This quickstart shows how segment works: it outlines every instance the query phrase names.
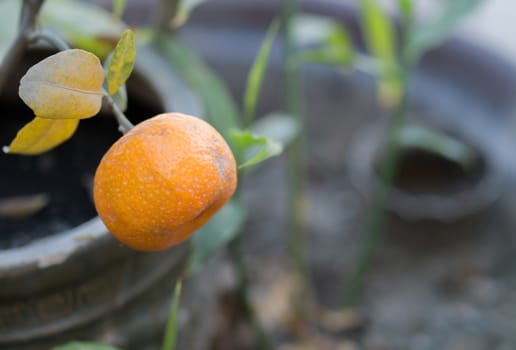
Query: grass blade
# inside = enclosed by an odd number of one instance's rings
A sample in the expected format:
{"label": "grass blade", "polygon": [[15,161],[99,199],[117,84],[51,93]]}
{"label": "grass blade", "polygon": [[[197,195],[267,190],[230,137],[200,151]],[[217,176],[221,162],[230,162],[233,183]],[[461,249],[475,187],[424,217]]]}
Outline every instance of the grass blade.
{"label": "grass blade", "polygon": [[123,14],[127,4],[127,0],[113,0],[112,9],[113,7],[113,13],[116,17],[121,18]]}
{"label": "grass blade", "polygon": [[265,37],[259,50],[248,77],[246,91],[244,99],[244,120],[246,127],[250,126],[254,118],[258,96],[259,96],[263,79],[267,66],[268,61],[274,40],[279,30],[279,20],[273,20],[269,27]]}
{"label": "grass blade", "polygon": [[368,48],[380,63],[379,92],[379,98],[381,105],[393,110],[400,102],[404,93],[398,66],[398,59],[396,51],[396,40],[394,27],[390,19],[382,10],[376,0],[362,0],[361,5],[363,29]]}
{"label": "grass blade", "polygon": [[183,279],[179,278],[175,285],[173,298],[169,317],[168,322],[166,328],[165,335],[163,343],[162,350],[175,350],[176,346],[177,336],[177,316],[179,305],[181,293],[182,285],[182,280]]}

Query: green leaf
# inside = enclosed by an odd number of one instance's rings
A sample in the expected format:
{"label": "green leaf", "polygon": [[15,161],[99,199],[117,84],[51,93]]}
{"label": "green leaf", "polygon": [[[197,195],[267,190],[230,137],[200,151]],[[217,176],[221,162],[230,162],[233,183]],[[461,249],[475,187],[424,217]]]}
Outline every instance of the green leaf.
{"label": "green leaf", "polygon": [[106,57],[112,49],[127,26],[108,11],[96,5],[82,1],[72,0],[46,0],[39,16],[39,22],[44,26],[52,28],[60,34],[63,38],[74,46],[94,53],[102,59]]}
{"label": "green leaf", "polygon": [[113,6],[112,4],[113,12],[113,13],[116,17],[121,18],[126,7],[127,1],[128,0],[113,0]]}
{"label": "green leaf", "polygon": [[46,58],[30,68],[20,81],[19,94],[21,98],[34,112],[37,117],[55,119],[82,119],[91,117],[97,114],[101,108],[102,98],[102,86],[104,79],[104,72],[99,60],[94,54],[78,49],[70,49],[55,54]]}
{"label": "green leaf", "polygon": [[243,156],[242,163],[237,167],[240,169],[261,163],[265,160],[278,155],[282,153],[283,147],[280,143],[262,136],[258,135],[246,130],[232,130],[230,135],[239,151]]}
{"label": "green leaf", "polygon": [[375,0],[362,0],[361,4],[363,29],[367,46],[376,58],[385,64],[395,66],[397,61],[395,51],[396,47],[395,34],[393,26],[388,16],[384,13]]}
{"label": "green leaf", "polygon": [[433,20],[428,23],[414,27],[409,39],[406,50],[406,57],[411,62],[415,62],[428,50],[438,46],[449,36],[456,26],[459,20],[474,10],[483,0],[454,0],[443,2],[444,6],[441,13]]}
{"label": "green leaf", "polygon": [[218,130],[230,145],[237,158],[239,157],[238,152],[229,136],[230,130],[239,128],[238,111],[234,100],[225,84],[209,67],[204,64],[194,52],[170,36],[157,35],[157,43],[165,56],[178,70],[182,77],[191,87],[201,99],[206,109],[208,121]]}
{"label": "green leaf", "polygon": [[252,126],[252,132],[263,136],[280,144],[285,147],[291,143],[299,134],[302,129],[302,125],[298,117],[286,114],[277,112],[265,116],[257,120]]}
{"label": "green leaf", "polygon": [[412,0],[398,0],[398,7],[403,17],[408,19],[412,18],[413,11],[413,7]]}
{"label": "green leaf", "polygon": [[2,62],[4,57],[15,38],[18,32],[18,24],[20,16],[22,1],[18,0],[5,0],[0,2],[0,22],[1,26],[0,35],[0,62]]}
{"label": "green leaf", "polygon": [[[125,112],[128,106],[128,102],[127,89],[126,84],[124,84],[111,96],[116,105],[120,108],[121,111]],[[103,64],[103,68],[106,76],[107,76],[113,52],[108,55]],[[107,79],[105,79],[103,85],[104,91],[108,91],[107,83]]]}
{"label": "green leaf", "polygon": [[380,63],[379,98],[381,104],[389,108],[392,108],[400,103],[402,96],[404,92],[398,65],[398,60],[396,52],[396,44],[394,27],[390,19],[382,10],[375,0],[361,0],[361,6],[363,30],[366,43],[370,51]]}
{"label": "green leaf", "polygon": [[340,26],[336,26],[332,28],[326,41],[326,45],[332,48],[342,56],[341,60],[349,62],[353,61],[354,50],[353,43],[347,31],[344,27]]}
{"label": "green leaf", "polygon": [[246,125],[248,126],[252,123],[256,109],[257,100],[260,93],[262,82],[266,69],[273,43],[279,29],[279,21],[274,20],[270,25],[253,64],[249,73],[247,83],[244,99],[244,120]]}
{"label": "green leaf", "polygon": [[36,117],[22,128],[17,134],[15,138],[8,147],[4,147],[3,150],[6,153],[12,154],[35,155],[43,153],[59,145],[70,138],[75,132],[78,126],[79,119],[46,119]]}
{"label": "green leaf", "polygon": [[336,21],[326,16],[310,15],[304,15],[298,14],[294,19],[292,23],[292,34],[296,47],[302,47],[314,45],[318,45],[326,41],[328,37],[334,28],[339,26]]}
{"label": "green leaf", "polygon": [[171,308],[168,320],[163,343],[162,350],[173,350],[176,348],[177,330],[177,315],[179,307],[180,300],[182,287],[182,280],[183,279],[179,278],[176,283],[175,287],[172,301]]}
{"label": "green leaf", "polygon": [[210,257],[221,247],[230,241],[240,233],[246,217],[246,212],[240,202],[235,199],[231,199],[211,220],[194,234],[191,239],[192,248],[192,252],[189,263],[189,271],[193,273],[201,269]]}
{"label": "green leaf", "polygon": [[109,62],[107,77],[106,76],[108,91],[111,96],[122,86],[123,86],[133,71],[136,57],[135,40],[133,32],[128,29],[122,35],[116,46]]}
{"label": "green leaf", "polygon": [[87,342],[71,342],[64,345],[57,346],[52,348],[51,350],[120,350],[120,349],[109,345],[99,344],[101,343]]}
{"label": "green leaf", "polygon": [[320,48],[306,50],[300,53],[296,59],[297,63],[303,63],[307,62],[331,65],[348,66],[354,61],[354,49],[353,44],[345,28],[338,26],[334,26],[327,34],[327,38],[324,38],[323,44]]}

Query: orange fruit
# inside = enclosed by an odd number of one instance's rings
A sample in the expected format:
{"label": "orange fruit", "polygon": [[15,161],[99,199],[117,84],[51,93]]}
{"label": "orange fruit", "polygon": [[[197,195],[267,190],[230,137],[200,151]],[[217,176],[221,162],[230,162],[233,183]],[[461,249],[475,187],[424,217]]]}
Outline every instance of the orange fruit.
{"label": "orange fruit", "polygon": [[113,236],[126,245],[137,250],[149,251],[162,250],[178,244],[190,237],[194,231],[203,225],[228,201],[235,191],[237,183],[236,163],[231,150],[221,135],[208,123],[195,117],[177,113],[168,113],[158,115],[137,125],[113,144],[104,156],[97,169],[94,180],[94,201],[98,214]]}

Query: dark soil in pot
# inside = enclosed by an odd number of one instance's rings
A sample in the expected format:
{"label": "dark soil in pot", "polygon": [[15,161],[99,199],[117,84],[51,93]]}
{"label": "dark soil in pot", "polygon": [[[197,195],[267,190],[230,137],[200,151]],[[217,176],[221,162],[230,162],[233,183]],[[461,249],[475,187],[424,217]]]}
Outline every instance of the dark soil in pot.
{"label": "dark soil in pot", "polygon": [[427,151],[415,148],[407,148],[400,151],[398,171],[393,182],[394,186],[404,191],[411,193],[433,193],[436,188],[443,193],[457,192],[471,187],[473,183],[483,176],[485,172],[485,166],[481,161],[477,160],[471,169],[466,170],[457,163],[445,158]]}
{"label": "dark soil in pot", "polygon": [[[502,172],[501,177],[508,182],[497,204],[481,210],[471,219],[461,223],[441,223],[437,225],[390,220],[386,235],[378,248],[372,270],[367,279],[367,287],[357,323],[349,323],[336,333],[321,329],[319,320],[314,320],[314,330],[305,342],[318,349],[356,348],[371,349],[485,349],[495,346],[505,350],[514,347],[516,330],[512,319],[516,313],[515,238],[513,233],[516,187],[513,178]],[[307,227],[312,286],[318,301],[325,308],[337,308],[356,260],[362,237],[367,206],[350,181],[349,151],[355,134],[362,128],[385,117],[375,108],[374,81],[359,74],[343,74],[332,68],[308,65],[304,72],[308,153],[308,208]],[[513,129],[513,113],[515,105],[511,96],[516,90],[516,76],[512,67],[478,48],[454,40],[430,55],[418,68],[411,82],[409,114],[426,118],[436,125],[453,126],[478,141],[505,166],[504,170],[514,170],[515,137],[508,131]],[[278,343],[287,349],[296,341],[288,336],[289,293],[292,283],[286,242],[288,230],[285,157],[271,161],[253,174],[243,192],[252,212],[245,233],[247,260],[252,278],[252,296],[267,328]],[[240,101],[247,72],[269,22],[276,12],[273,2],[245,3],[234,1],[218,1],[216,5],[203,7],[182,34],[230,84],[235,95]],[[267,74],[260,107],[262,113],[282,108],[280,53],[278,49],[273,54],[272,68]],[[350,18],[349,12],[337,4],[314,4],[310,5],[310,10],[346,20]],[[245,342],[225,343],[224,349],[243,349]],[[222,338],[235,340],[236,329],[232,327]],[[430,233],[440,233],[438,240]]]}
{"label": "dark soil in pot", "polygon": [[[46,235],[72,228],[96,216],[91,196],[92,179],[98,163],[111,144],[119,138],[116,122],[108,115],[103,114],[99,116],[81,121],[77,133],[67,142],[50,152],[37,156],[4,155],[0,157],[1,181],[5,185],[0,188],[0,198],[27,196],[43,193],[49,197],[48,205],[30,217],[0,217],[0,249],[7,249],[24,245],[34,239],[42,238]],[[8,145],[22,126],[33,118],[33,112],[17,97],[15,100],[0,100],[4,117],[0,131],[0,144]],[[143,85],[137,86],[130,83],[130,107],[127,114],[130,120],[137,121],[149,116],[153,116],[161,111],[158,105],[140,98],[141,94],[135,93],[133,89],[149,89]]]}

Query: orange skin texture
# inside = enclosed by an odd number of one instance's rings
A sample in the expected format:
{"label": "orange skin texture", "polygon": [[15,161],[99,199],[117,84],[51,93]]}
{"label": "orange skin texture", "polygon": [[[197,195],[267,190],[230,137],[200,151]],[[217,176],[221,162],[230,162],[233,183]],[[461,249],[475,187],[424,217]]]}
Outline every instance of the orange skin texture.
{"label": "orange skin texture", "polygon": [[113,236],[126,245],[136,250],[147,251],[164,250],[180,243],[189,238],[193,232],[206,223],[232,196],[237,186],[237,173],[235,159],[228,145],[219,133],[209,124],[198,118],[178,113],[167,113],[155,116],[137,125],[112,145],[101,161],[94,178],[94,201],[98,214]]}

